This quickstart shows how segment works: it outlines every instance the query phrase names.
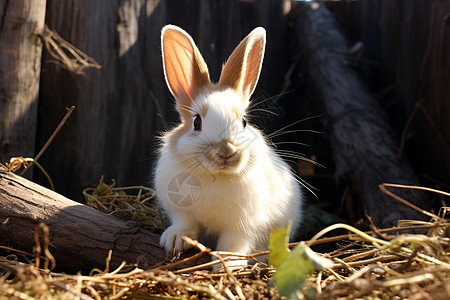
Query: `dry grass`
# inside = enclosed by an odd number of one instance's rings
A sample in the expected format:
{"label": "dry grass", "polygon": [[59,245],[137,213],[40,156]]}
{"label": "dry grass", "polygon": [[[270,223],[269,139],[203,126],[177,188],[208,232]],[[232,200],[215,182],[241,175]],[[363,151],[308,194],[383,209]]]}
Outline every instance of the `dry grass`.
{"label": "dry grass", "polygon": [[141,226],[154,232],[162,232],[167,226],[169,221],[156,202],[155,193],[152,189],[142,186],[137,186],[116,188],[114,179],[111,185],[104,183],[103,176],[96,188],[86,188],[83,192],[87,205],[109,214],[118,216],[124,218],[129,218],[138,221]]}
{"label": "dry grass", "polygon": [[[384,244],[377,244],[357,234],[349,234],[318,239],[313,245],[325,243],[335,245],[335,250],[322,254],[334,262],[333,267],[308,275],[297,296],[301,299],[450,299],[450,207],[445,207],[428,222],[407,221],[401,222],[399,227],[380,230],[374,227],[368,234],[377,237]],[[24,252],[0,246],[14,255],[0,257],[0,269],[3,273],[0,282],[0,299],[196,299],[200,298],[235,299],[280,299],[275,287],[270,280],[276,269],[259,262],[238,271],[222,270],[212,272],[208,270],[211,264],[195,265],[188,269],[178,270],[179,260],[168,261],[150,270],[144,270],[139,268],[127,269],[125,263],[115,271],[94,269],[89,276],[78,274],[74,275],[52,272]],[[148,203],[153,196],[150,191],[140,187],[136,189],[118,189],[111,185],[105,185],[101,182],[98,188],[84,191],[91,204],[110,213],[123,214],[140,219],[140,214],[152,214],[153,222],[144,218],[140,221],[157,229],[163,228],[165,222],[158,209]],[[201,251],[196,254],[183,260],[192,262],[204,255],[215,255],[222,260],[223,253],[213,252],[197,242],[186,239]],[[420,230],[425,230],[424,234],[399,233],[405,230]],[[264,252],[247,257],[254,260]],[[131,195],[125,193],[133,190],[137,193]],[[113,195],[108,201],[106,195]],[[28,261],[23,257],[29,257]]]}
{"label": "dry grass", "polygon": [[100,69],[101,67],[95,60],[87,55],[76,47],[65,40],[56,33],[57,32],[52,30],[45,25],[43,34],[40,35],[45,45],[46,50],[50,54],[53,59],[63,67],[73,73],[77,75],[84,75],[84,68],[91,68]]}

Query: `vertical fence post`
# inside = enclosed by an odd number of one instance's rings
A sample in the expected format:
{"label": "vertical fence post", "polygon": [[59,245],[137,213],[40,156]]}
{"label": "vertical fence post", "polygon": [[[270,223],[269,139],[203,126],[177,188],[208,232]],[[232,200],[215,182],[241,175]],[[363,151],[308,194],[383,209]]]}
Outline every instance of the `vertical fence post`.
{"label": "vertical fence post", "polygon": [[37,115],[37,105],[41,67],[42,42],[39,36],[43,31],[46,7],[46,0],[0,0],[0,162],[6,162],[13,156],[33,156],[34,152]]}

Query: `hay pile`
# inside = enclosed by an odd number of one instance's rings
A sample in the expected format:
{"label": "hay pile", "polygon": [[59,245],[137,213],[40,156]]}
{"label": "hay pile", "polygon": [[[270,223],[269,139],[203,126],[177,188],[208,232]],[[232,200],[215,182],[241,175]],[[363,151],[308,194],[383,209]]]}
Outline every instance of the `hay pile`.
{"label": "hay pile", "polygon": [[[334,251],[320,254],[334,262],[329,268],[316,271],[306,276],[301,284],[294,285],[298,290],[290,298],[312,299],[450,299],[450,207],[445,207],[428,222],[406,221],[402,222],[399,227],[380,230],[374,227],[367,235],[355,233],[356,229],[350,234],[328,237],[322,237],[309,243],[314,248],[321,244],[333,245]],[[244,269],[233,271],[221,269],[215,272],[208,271],[212,263],[195,265],[197,258],[206,255],[214,255],[222,259],[221,252],[213,252],[195,241],[187,240],[201,251],[182,260],[193,262],[195,266],[179,270],[180,259],[173,258],[149,270],[145,270],[123,263],[117,270],[97,270],[94,265],[90,275],[77,274],[73,275],[53,272],[37,260],[34,254],[8,248],[5,244],[0,246],[1,253],[13,253],[7,256],[0,256],[0,299],[205,299],[277,299],[281,298],[272,279],[277,269],[257,261],[258,257],[267,253],[260,253],[247,257],[255,263]],[[139,189],[138,195],[127,196],[125,192],[109,186],[109,193],[114,194],[113,204],[104,202],[108,193],[96,193],[87,190],[88,197],[102,198],[100,202],[94,199],[89,200],[101,207],[112,208],[119,214],[119,207],[126,207],[128,211],[146,211],[152,205],[145,204],[145,209],[135,202],[152,196],[146,191]],[[409,234],[400,232],[424,229],[424,234]],[[133,205],[122,203],[129,198]],[[162,216],[156,227],[165,222]]]}
{"label": "hay pile", "polygon": [[153,232],[160,233],[169,225],[168,217],[163,213],[156,201],[155,192],[150,188],[142,186],[122,187],[115,187],[116,183],[114,179],[111,184],[106,184],[102,176],[99,183],[96,188],[86,188],[83,192],[87,205],[104,212],[122,218],[137,220],[141,226]]}

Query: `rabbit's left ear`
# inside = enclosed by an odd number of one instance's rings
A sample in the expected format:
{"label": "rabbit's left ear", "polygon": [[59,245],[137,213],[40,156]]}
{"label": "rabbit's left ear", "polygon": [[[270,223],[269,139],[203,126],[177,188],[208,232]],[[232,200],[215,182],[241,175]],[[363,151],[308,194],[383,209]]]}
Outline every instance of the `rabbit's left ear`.
{"label": "rabbit's left ear", "polygon": [[200,52],[196,46],[190,35],[186,33],[183,29],[173,25],[167,25],[163,28],[161,37],[162,47],[162,52],[164,72],[167,84],[171,92],[175,97],[179,106],[191,106],[193,101],[197,96],[201,88],[210,83],[208,68]]}
{"label": "rabbit's left ear", "polygon": [[258,27],[253,30],[235,49],[228,60],[225,64],[222,71],[219,83],[230,87],[242,96],[243,101],[247,102],[248,101],[256,86],[259,77],[265,50],[266,32],[264,28]]}

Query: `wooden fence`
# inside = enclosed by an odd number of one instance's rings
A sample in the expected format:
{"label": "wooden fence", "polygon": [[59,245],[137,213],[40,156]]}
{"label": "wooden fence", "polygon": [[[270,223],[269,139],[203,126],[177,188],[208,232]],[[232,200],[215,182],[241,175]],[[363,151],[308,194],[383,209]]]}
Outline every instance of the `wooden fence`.
{"label": "wooden fence", "polygon": [[[217,80],[222,64],[240,40],[256,26],[265,26],[269,40],[263,72],[258,88],[263,94],[271,96],[280,92],[288,64],[287,45],[287,22],[282,1],[214,1],[204,0],[188,1],[170,0],[162,1],[152,0],[110,1],[70,0],[66,1],[48,0],[45,21],[49,28],[94,59],[102,69],[86,68],[83,75],[74,74],[63,67],[45,50],[42,62],[37,125],[25,126],[31,144],[23,150],[19,145],[20,141],[8,142],[8,147],[1,156],[3,162],[11,156],[33,156],[36,149],[40,149],[55,129],[66,112],[66,108],[75,105],[76,109],[40,161],[52,178],[57,191],[73,199],[82,199],[81,192],[83,187],[97,183],[102,174],[109,183],[113,177],[121,185],[150,185],[152,165],[159,134],[179,120],[174,110],[173,100],[168,91],[163,76],[160,49],[160,30],[166,24],[174,24],[182,27],[192,35],[209,65],[212,80]],[[45,178],[35,171],[35,180],[46,185]],[[5,3],[5,14],[9,12],[5,1],[0,1],[0,8]],[[32,145],[36,131],[36,146]],[[2,137],[2,144],[6,142],[7,137]]]}
{"label": "wooden fence", "polygon": [[[81,188],[96,183],[103,174],[107,180],[115,178],[120,185],[149,185],[158,133],[176,122],[178,118],[163,78],[160,53],[160,29],[167,23],[179,25],[192,34],[210,68],[212,80],[217,80],[223,62],[243,36],[256,26],[265,26],[268,36],[268,47],[257,92],[267,97],[278,95],[282,90],[292,62],[289,39],[290,25],[287,13],[289,1],[273,0],[238,1],[210,0],[181,1],[177,0],[131,0],[127,1],[47,0],[45,23],[63,38],[90,56],[100,65],[102,69],[86,68],[82,76],[63,68],[45,49],[42,62],[36,125],[20,124],[29,131],[22,137],[35,141],[23,149],[21,140],[12,142],[5,130],[10,125],[2,114],[1,157],[3,162],[11,156],[32,156],[43,146],[66,112],[66,108],[75,105],[76,110],[40,160],[53,179],[57,191],[73,199],[81,199]],[[353,41],[361,40],[366,50],[370,68],[371,87],[391,114],[394,127],[400,138],[405,127],[407,131],[403,155],[409,155],[419,171],[439,181],[448,183],[450,176],[450,87],[449,83],[450,62],[448,49],[450,49],[450,2],[437,0],[385,1],[368,0],[332,2],[326,4],[342,22],[343,29]],[[267,130],[302,118],[296,112],[288,111],[285,119],[269,124]],[[9,53],[0,30],[0,49],[3,57]],[[4,14],[8,13],[7,1],[0,0],[0,7]],[[37,182],[46,183],[41,175],[36,171],[34,175]],[[6,107],[7,98],[0,98],[2,107]],[[31,101],[36,105],[36,96]],[[408,117],[413,120],[407,125]],[[35,34],[32,29],[28,34]]]}

